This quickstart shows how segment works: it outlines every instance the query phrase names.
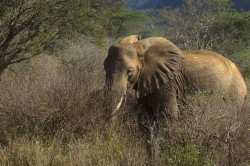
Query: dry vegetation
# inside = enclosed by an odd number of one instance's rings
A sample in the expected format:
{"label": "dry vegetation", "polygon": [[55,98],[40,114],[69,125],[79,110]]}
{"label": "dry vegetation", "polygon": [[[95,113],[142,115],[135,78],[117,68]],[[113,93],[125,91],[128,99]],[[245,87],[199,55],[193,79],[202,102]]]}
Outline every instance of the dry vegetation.
{"label": "dry vegetation", "polygon": [[[138,129],[136,121],[136,113],[133,97],[117,115],[113,124],[109,123],[110,115],[104,110],[98,93],[94,94],[90,92],[100,89],[103,85],[104,81],[103,62],[106,52],[92,45],[86,45],[72,44],[68,51],[61,51],[57,57],[46,55],[35,58],[30,62],[22,63],[14,66],[3,74],[0,85],[0,166],[7,166],[26,165],[35,166],[54,165],[52,166],[87,165],[150,165],[145,149],[145,143]],[[220,100],[220,93],[213,96],[201,92],[187,97],[187,104],[183,106],[181,120],[167,128],[162,129],[163,136],[161,140],[161,164],[173,166],[215,165],[249,165],[249,117],[250,101],[248,100],[243,110],[236,109],[233,103],[226,103]],[[250,90],[250,82],[248,78],[248,86]]]}

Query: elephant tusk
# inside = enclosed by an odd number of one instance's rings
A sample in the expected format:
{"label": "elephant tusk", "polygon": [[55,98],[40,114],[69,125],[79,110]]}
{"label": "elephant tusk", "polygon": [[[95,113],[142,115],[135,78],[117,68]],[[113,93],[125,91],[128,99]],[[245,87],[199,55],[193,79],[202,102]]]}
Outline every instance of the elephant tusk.
{"label": "elephant tusk", "polygon": [[118,104],[114,110],[112,114],[115,114],[120,108],[122,104],[124,97],[125,96],[122,96]]}

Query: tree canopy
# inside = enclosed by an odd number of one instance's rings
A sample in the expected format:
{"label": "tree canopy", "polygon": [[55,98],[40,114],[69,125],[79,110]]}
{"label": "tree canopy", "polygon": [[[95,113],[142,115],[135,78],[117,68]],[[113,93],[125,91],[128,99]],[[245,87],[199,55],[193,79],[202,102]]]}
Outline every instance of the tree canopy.
{"label": "tree canopy", "polygon": [[106,24],[104,18],[109,17],[112,12],[117,13],[122,9],[122,5],[119,0],[45,0],[0,0],[0,73],[11,64],[20,62],[40,53],[45,49],[51,47],[53,48],[55,41],[76,37],[80,34],[87,36],[93,40],[93,42],[100,42],[104,36],[107,29],[104,28]]}
{"label": "tree canopy", "polygon": [[125,36],[132,33],[141,33],[137,31],[142,31],[147,21],[150,21],[150,17],[148,15],[146,11],[141,10],[136,11],[127,9],[122,12],[112,14],[109,18],[109,21],[107,25],[107,29],[109,29],[110,35],[114,36],[117,40],[120,37]]}
{"label": "tree canopy", "polygon": [[162,10],[161,14],[167,25],[166,28],[166,36],[179,46],[180,48],[189,50],[198,49],[205,49],[212,50],[227,54],[232,55],[236,49],[240,49],[249,45],[249,37],[250,29],[249,12],[244,12],[240,13],[233,9],[232,8],[232,4],[230,0],[223,0],[219,1],[215,0],[184,0],[184,4],[180,7],[175,9],[171,9],[167,8]]}

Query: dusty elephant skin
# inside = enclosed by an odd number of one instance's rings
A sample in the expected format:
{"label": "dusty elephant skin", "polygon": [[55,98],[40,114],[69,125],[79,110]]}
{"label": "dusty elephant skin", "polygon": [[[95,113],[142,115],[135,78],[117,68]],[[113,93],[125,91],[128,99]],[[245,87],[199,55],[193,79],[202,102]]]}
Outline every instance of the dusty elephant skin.
{"label": "dusty elephant skin", "polygon": [[140,38],[138,35],[133,35],[126,37],[120,40],[119,43],[123,43],[132,44],[137,42],[141,39]]}
{"label": "dusty elephant skin", "polygon": [[162,127],[162,119],[167,118],[171,121],[178,119],[179,111],[178,105],[185,95],[191,91],[198,90],[215,90],[219,89],[235,96],[235,103],[241,108],[243,104],[247,93],[247,89],[244,80],[237,67],[230,60],[219,54],[212,52],[203,50],[191,51],[181,51],[171,42],[161,37],[154,37],[141,40],[135,35],[124,38],[118,43],[111,46],[109,49],[108,55],[104,63],[104,68],[106,72],[106,82],[105,87],[108,91],[108,97],[112,103],[110,107],[114,112],[119,109],[126,93],[128,88],[135,89],[138,104],[143,111],[138,117],[139,122],[148,118],[149,127],[141,126],[145,133],[149,133],[148,138],[151,143],[151,153],[153,157],[157,158],[157,141],[158,129]]}

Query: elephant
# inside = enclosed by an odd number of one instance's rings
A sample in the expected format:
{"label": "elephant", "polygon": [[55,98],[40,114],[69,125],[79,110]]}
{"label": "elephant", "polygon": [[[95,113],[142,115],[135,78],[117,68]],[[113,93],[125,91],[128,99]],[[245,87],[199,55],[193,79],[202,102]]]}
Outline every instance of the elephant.
{"label": "elephant", "polygon": [[127,37],[126,37],[120,40],[119,43],[125,43],[132,44],[138,42],[141,38],[137,35],[132,35]]}
{"label": "elephant", "polygon": [[[109,49],[108,54],[104,62],[104,67],[106,74],[105,88],[108,93],[108,97],[110,101],[110,108],[114,112],[118,111],[122,104],[128,89],[134,89],[138,105],[143,108],[143,113],[149,117],[151,127],[155,128],[153,133],[157,139],[158,130],[162,127],[162,120],[167,117],[168,121],[173,121],[177,120],[180,113],[178,106],[185,97],[185,95],[196,91],[210,90],[211,91],[221,89],[235,96],[235,103],[241,108],[247,95],[247,88],[244,80],[236,65],[227,58],[217,53],[205,50],[183,51],[178,48],[170,41],[162,37],[154,37],[143,39],[138,38],[134,35],[125,38],[118,43],[112,45]],[[157,155],[156,149],[151,151],[151,155]],[[151,140],[151,144],[158,144]],[[143,119],[139,114],[138,119]]]}

